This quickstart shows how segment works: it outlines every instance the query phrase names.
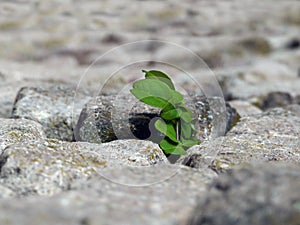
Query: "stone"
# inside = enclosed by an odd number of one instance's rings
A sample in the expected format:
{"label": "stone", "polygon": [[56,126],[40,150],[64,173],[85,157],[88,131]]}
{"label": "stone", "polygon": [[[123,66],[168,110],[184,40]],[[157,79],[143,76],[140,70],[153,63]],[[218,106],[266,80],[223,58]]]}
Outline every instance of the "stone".
{"label": "stone", "polygon": [[12,144],[20,142],[22,143],[27,142],[32,140],[36,140],[45,139],[46,137],[40,124],[34,121],[23,119],[12,119],[0,118],[0,155],[4,149],[8,146]]}
{"label": "stone", "polygon": [[0,186],[0,200],[5,198],[9,198],[16,197],[15,193],[10,189],[1,185]]}
{"label": "stone", "polygon": [[[226,100],[238,100],[252,104],[251,98],[261,98],[258,103],[271,92],[278,91],[288,93],[292,96],[300,96],[300,52],[299,43],[300,7],[299,1],[266,1],[254,0],[232,1],[154,1],[136,0],[133,5],[129,0],[117,1],[104,1],[99,8],[99,1],[58,0],[54,1],[19,0],[12,1],[0,1],[0,117],[10,118],[18,90],[23,87],[36,87],[44,89],[46,83],[54,85],[61,84],[86,87],[95,91],[91,96],[97,96],[104,82],[110,93],[118,93],[143,75],[138,66],[145,65],[150,69],[169,68],[179,73],[171,73],[178,88],[187,92],[196,90],[213,97],[219,89],[218,85],[207,82],[206,77],[214,79],[223,74],[228,74],[225,84],[227,91],[224,95]],[[204,135],[201,154],[193,154],[189,163],[196,168],[178,174],[163,182],[157,184],[156,188],[144,188],[140,187],[127,189],[123,185],[111,184],[104,176],[129,182],[134,180],[131,176],[141,168],[131,168],[130,176],[128,170],[124,168],[100,167],[102,173],[93,174],[73,180],[80,183],[66,182],[61,187],[45,180],[45,184],[56,188],[53,196],[24,196],[14,188],[5,186],[6,182],[0,184],[0,198],[8,198],[0,200],[0,224],[71,224],[90,225],[102,223],[109,224],[185,224],[178,219],[190,215],[188,211],[198,199],[206,196],[207,192],[203,190],[201,176],[213,171],[224,172],[234,166],[231,162],[243,162],[277,160],[287,161],[291,164],[299,163],[299,134],[294,132],[299,124],[296,118],[297,108],[291,105],[282,106],[290,112],[285,115],[267,116],[263,119],[254,118],[262,113],[243,112],[235,105],[231,105],[241,117],[238,123],[229,130],[225,137],[214,138],[225,133],[227,122],[223,106],[213,112],[212,124],[211,129],[204,124],[202,130]],[[213,71],[198,60],[190,60],[174,48],[165,48],[163,44],[147,44],[127,50],[119,49],[116,54],[102,58],[103,54],[121,44],[148,39],[166,39],[183,48],[191,50],[203,59]],[[140,172],[142,181],[149,181],[153,173]],[[37,186],[41,186],[39,182],[28,183],[28,193]],[[154,176],[173,169],[157,168]],[[18,140],[24,144],[36,136],[28,131],[30,138]],[[188,74],[198,78],[199,87],[192,79],[188,79]],[[0,141],[2,143],[11,138],[7,132]],[[246,157],[239,160],[233,157],[235,152]],[[14,141],[1,146],[5,148],[11,148]],[[119,79],[110,79],[116,72],[120,75]],[[294,98],[293,104],[300,104],[300,98]],[[104,178],[99,183],[95,177],[99,175]],[[86,65],[91,61],[100,57],[91,66]],[[209,103],[220,107],[218,101]],[[66,134],[69,141],[73,132]],[[272,193],[271,185],[265,192]],[[226,211],[232,205],[223,205]],[[65,136],[60,133],[51,137]],[[285,225],[289,221],[278,221]],[[175,63],[167,64],[170,59]],[[283,151],[282,157],[277,153]],[[194,149],[201,149],[197,145]]]}
{"label": "stone", "polygon": [[17,143],[6,148],[0,156],[0,185],[10,189],[18,196],[39,195],[51,195],[68,190],[73,181],[79,179],[88,179],[91,175],[96,173],[104,168],[115,168],[127,166],[140,167],[147,167],[160,164],[169,164],[168,160],[158,145],[148,141],[130,140],[116,141],[100,145],[88,143],[76,143],[64,142],[54,139],[32,141],[28,143]]}
{"label": "stone", "polygon": [[292,104],[290,105],[289,105],[285,107],[284,108],[288,110],[289,111],[290,111],[296,115],[296,116],[300,117],[300,104]]}
{"label": "stone", "polygon": [[[76,127],[75,134],[76,140],[83,141],[93,142],[97,143],[106,142],[118,139],[124,139],[133,138],[155,140],[159,135],[156,131],[153,125],[155,118],[156,120],[159,116],[160,109],[149,106],[141,102],[132,95],[125,95],[121,96],[111,95],[106,96],[104,95],[98,97],[88,103],[81,113]],[[197,115],[201,115],[202,121],[201,126],[204,128],[200,131],[203,138],[206,138],[209,134],[211,119],[211,111],[209,111],[209,103],[198,96],[198,101],[194,101],[195,106],[193,108],[197,108]]]}
{"label": "stone", "polygon": [[[118,95],[101,95],[92,100],[85,106],[80,115],[75,131],[75,137],[77,141],[85,141],[95,143],[100,143],[107,142],[118,139],[125,139],[134,138],[151,140],[158,143],[160,135],[153,126],[154,122],[159,116],[160,109],[149,106],[137,100],[134,96],[128,95],[116,96]],[[197,136],[201,141],[209,139],[212,136],[216,136],[227,131],[233,127],[239,118],[239,116],[233,108],[228,105],[225,106],[223,99],[215,98],[208,99],[199,95],[187,96],[185,101],[187,105],[192,111],[197,122],[196,127],[198,130]]]}
{"label": "stone", "polygon": [[227,118],[226,131],[225,131],[226,133],[232,128],[236,125],[240,118],[240,116],[236,109],[233,107],[228,103],[226,103],[226,108]]}
{"label": "stone", "polygon": [[294,38],[290,40],[286,43],[285,48],[289,50],[294,50],[300,47],[300,40],[295,38]]}
{"label": "stone", "polygon": [[10,73],[5,70],[6,69],[0,68],[0,118],[9,118],[11,114],[15,97],[16,96],[18,87],[17,83],[20,83],[20,78],[17,73]]}
{"label": "stone", "polygon": [[265,55],[270,53],[272,49],[271,50],[271,46],[267,39],[262,37],[249,37],[251,38],[247,38],[240,41],[239,42],[237,45],[239,45],[243,48],[247,49],[247,52],[252,52],[258,54]]}
{"label": "stone", "polygon": [[48,87],[24,87],[19,91],[15,101],[12,113],[12,118],[24,118],[36,121],[43,125],[43,128],[48,138],[53,138],[68,141],[74,140],[73,135],[73,131],[80,112],[86,102],[89,100],[88,93],[85,91],[76,90],[75,87],[66,85],[56,85]]}
{"label": "stone", "polygon": [[228,104],[234,108],[241,117],[249,116],[255,114],[261,113],[263,111],[249,102],[245,101],[237,100],[233,100],[228,102]]}
{"label": "stone", "polygon": [[260,114],[256,114],[248,117],[242,117],[235,127],[232,128],[225,137],[220,137],[210,141],[204,142],[187,150],[187,155],[182,156],[176,163],[179,163],[196,168],[205,168],[209,167],[218,172],[223,172],[236,166],[258,161],[280,161],[289,162],[293,164],[299,163],[300,159],[299,147],[300,145],[300,118],[290,111],[279,108],[275,108]]}
{"label": "stone", "polygon": [[106,96],[104,95],[92,100],[86,104],[81,113],[75,130],[75,137],[77,141],[85,141],[93,143],[102,143],[120,139],[134,138],[136,136],[141,139],[145,139],[150,137],[151,133],[149,129],[149,124],[152,119],[158,116],[160,110],[140,102],[133,96],[124,96],[110,95]]}
{"label": "stone", "polygon": [[300,200],[299,196],[300,180],[300,168],[299,164],[295,165],[284,163],[261,163],[235,169],[217,178],[213,183],[209,192],[199,200],[197,206],[191,215],[190,220],[185,224],[192,225],[221,225],[225,224],[240,225],[248,225],[252,224],[261,225],[279,225],[283,224],[298,225],[300,220]]}
{"label": "stone", "polygon": [[281,107],[292,104],[293,100],[292,96],[288,93],[282,92],[271,92],[265,97],[263,101],[262,108],[264,110],[271,108],[277,107]]}
{"label": "stone", "polygon": [[[175,165],[159,165],[154,167],[132,168],[125,167],[119,168],[108,168],[104,169],[108,177],[117,177],[121,180],[126,181],[130,181],[134,184],[145,184],[149,183],[149,185],[140,185],[130,186],[117,183],[96,175],[88,180],[78,180],[71,185],[69,191],[48,197],[35,196],[30,198],[17,198],[0,200],[0,224],[9,224],[13,225],[22,224],[30,224],[35,225],[43,223],[44,225],[51,224],[99,224],[99,220],[103,224],[128,224],[137,225],[144,224],[148,225],[153,224],[163,225],[180,224],[188,217],[196,205],[197,199],[205,194],[207,184],[211,182],[217,175],[209,170],[197,171],[187,167]],[[158,182],[153,182],[153,177],[161,177],[162,174],[172,174],[172,176]]]}
{"label": "stone", "polygon": [[299,104],[300,106],[300,95],[298,95],[294,97],[294,102],[295,104]]}
{"label": "stone", "polygon": [[261,96],[263,97],[267,95],[272,92],[283,92],[288,93],[292,96],[300,95],[299,85],[300,87],[300,80],[297,76],[297,69],[293,69],[295,62],[299,62],[299,57],[295,56],[290,61],[294,61],[291,66],[288,66],[289,62],[283,63],[277,62],[273,60],[260,60],[256,62],[249,66],[239,67],[234,68],[236,69],[230,69],[226,72],[227,71],[218,72],[217,76],[219,76],[220,84],[224,93],[226,100],[245,100],[254,97]]}

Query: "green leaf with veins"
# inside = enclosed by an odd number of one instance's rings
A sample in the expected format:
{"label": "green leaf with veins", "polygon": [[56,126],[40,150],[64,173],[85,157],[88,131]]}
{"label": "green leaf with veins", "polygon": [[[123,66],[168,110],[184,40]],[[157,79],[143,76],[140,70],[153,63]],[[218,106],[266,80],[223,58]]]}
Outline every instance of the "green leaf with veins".
{"label": "green leaf with veins", "polygon": [[175,90],[175,88],[173,83],[169,76],[162,72],[161,71],[153,70],[150,71],[142,70],[145,74],[145,78],[148,79],[156,79],[161,81],[168,85],[170,89]]}
{"label": "green leaf with veins", "polygon": [[171,89],[163,82],[159,80],[150,79],[146,79],[144,80],[140,80],[134,83],[133,87],[134,88],[130,90],[133,95],[141,101],[152,106],[156,107],[163,108],[169,104],[177,104],[183,101],[183,96],[178,92]]}
{"label": "green leaf with veins", "polygon": [[182,120],[181,123],[181,136],[186,139],[189,139],[192,135],[192,129],[190,125],[190,123],[186,123],[186,122]]}
{"label": "green leaf with veins", "polygon": [[176,143],[180,142],[177,140],[176,131],[173,125],[174,124],[169,123],[165,123],[162,119],[158,119],[155,123],[154,125],[156,129],[165,135],[171,140]]}
{"label": "green leaf with veins", "polygon": [[171,120],[175,119],[180,118],[180,111],[177,109],[171,109],[171,110],[163,112],[162,111],[160,115],[163,119],[167,120]]}
{"label": "green leaf with veins", "polygon": [[163,140],[159,143],[159,145],[165,153],[169,154],[180,155],[186,154],[186,152],[181,145],[182,144],[175,144],[170,141],[171,140],[165,139]]}

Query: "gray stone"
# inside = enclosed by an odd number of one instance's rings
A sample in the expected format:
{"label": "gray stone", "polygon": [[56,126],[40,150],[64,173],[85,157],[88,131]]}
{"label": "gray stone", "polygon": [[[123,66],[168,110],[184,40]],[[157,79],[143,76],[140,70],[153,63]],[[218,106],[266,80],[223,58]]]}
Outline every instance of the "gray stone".
{"label": "gray stone", "polygon": [[[280,91],[295,96],[294,104],[300,104],[300,86],[299,71],[300,49],[292,46],[293,51],[285,48],[289,40],[299,39],[300,11],[299,1],[266,1],[254,0],[232,1],[182,1],[178,0],[166,1],[105,1],[99,8],[99,1],[58,0],[54,1],[19,0],[11,1],[0,1],[0,117],[10,117],[15,97],[20,87],[33,87],[39,82],[38,87],[44,87],[46,83],[79,85],[95,89],[95,96],[103,84],[109,78],[109,93],[117,93],[132,82],[142,76],[139,66],[142,61],[150,69],[159,68],[161,63],[171,60],[176,63],[165,65],[183,73],[170,73],[177,86],[189,92],[200,88],[190,79],[186,79],[184,75],[190,74],[198,78],[202,90],[218,90],[218,85],[209,86],[203,78],[209,69],[197,60],[190,60],[174,48],[169,49],[161,45],[146,44],[141,48],[133,48],[129,51],[120,50],[117,54],[105,57],[89,67],[83,64],[87,63],[120,44],[153,38],[164,39],[190,49],[206,61],[218,78],[220,74],[229,74],[230,78],[225,81],[227,90],[226,99],[236,99],[249,102],[249,98],[262,98],[271,92]],[[178,219],[187,211],[187,202],[196,200],[192,194],[198,188],[190,188],[193,179],[188,172],[178,176],[178,185],[162,183],[157,189],[135,188],[122,192],[121,185],[111,186],[108,182],[86,181],[84,177],[78,181],[83,185],[90,185],[84,191],[80,191],[81,186],[70,185],[74,190],[63,192],[57,187],[59,194],[51,197],[9,198],[0,201],[0,224],[82,224],[181,224]],[[191,162],[199,163],[201,174],[212,170],[201,169],[201,165],[212,166],[211,162],[201,162],[200,159],[213,161],[218,157],[225,161],[214,161],[226,169],[226,157],[232,159],[233,149],[246,156],[248,151],[260,160],[286,160],[292,163],[299,162],[299,133],[293,134],[299,123],[291,113],[287,114],[285,120],[283,115],[256,120],[240,113],[240,109],[232,105],[243,118],[236,131],[234,126],[225,137],[203,143],[202,159],[198,154],[192,155],[200,158]],[[218,109],[214,112],[212,131],[207,128],[207,135],[214,133],[220,134],[225,131],[226,122],[222,116],[223,112]],[[104,174],[129,181],[127,169],[111,169]],[[14,189],[0,184],[0,197],[17,195]],[[121,75],[120,79],[110,80],[115,71]],[[285,153],[283,159],[277,156],[280,149]],[[157,168],[157,175],[168,169]],[[287,106],[288,110],[295,113],[297,109]],[[200,187],[199,197],[206,195]],[[224,129],[218,129],[219,124],[225,124]],[[12,138],[7,134],[3,140]],[[242,161],[247,163],[249,159],[245,157]],[[201,183],[198,179],[194,179],[196,184]],[[272,130],[276,130],[275,138]],[[28,184],[30,190],[35,189]],[[267,148],[277,150],[273,152]],[[131,168],[133,172],[138,170]]]}
{"label": "gray stone", "polygon": [[204,197],[199,200],[198,205],[192,214],[190,220],[185,224],[192,225],[222,225],[226,224],[235,225],[281,225],[285,224],[292,225],[299,225],[300,217],[300,197],[299,193],[300,183],[300,164],[294,165],[279,163],[264,163],[262,164],[255,164],[250,167],[235,169],[226,174],[222,175],[211,185],[211,189]]}
{"label": "gray stone", "polygon": [[12,116],[14,118],[24,118],[36,121],[42,124],[45,132],[48,138],[52,138],[69,141],[73,141],[73,128],[84,105],[89,99],[87,92],[78,90],[74,87],[70,86],[55,85],[50,87],[24,87],[18,92],[13,109]]}
{"label": "gray stone", "polygon": [[300,117],[300,104],[293,104],[289,105],[285,107],[284,108],[288,110],[289,111],[290,111],[299,117]]}
{"label": "gray stone", "polygon": [[[234,69],[230,69],[223,71],[219,74],[221,83],[222,89],[227,100],[248,99],[252,97],[261,96],[263,97],[267,95],[272,92],[283,92],[288,93],[293,96],[300,94],[299,85],[300,87],[300,80],[297,76],[297,70],[290,67],[284,64],[275,61],[269,60],[257,60],[253,65],[242,67],[238,67]],[[295,56],[295,60],[299,62],[299,57]],[[222,75],[226,72],[227,75]]]}
{"label": "gray stone", "polygon": [[226,131],[225,131],[226,133],[232,128],[236,125],[240,118],[240,116],[236,109],[229,104],[230,103],[226,103],[227,122],[226,125]]}
{"label": "gray stone", "polygon": [[[126,139],[130,138],[147,139],[157,142],[160,136],[153,126],[154,121],[159,115],[160,109],[149,106],[137,100],[134,96],[128,95],[116,96],[118,95],[101,95],[90,101],[81,112],[75,131],[75,137],[77,141],[85,141],[95,143],[99,143],[106,142],[118,139]],[[237,121],[239,116],[233,108],[228,105],[226,108],[223,100],[218,98],[207,99],[203,96],[195,95],[187,96],[185,100],[187,105],[192,111],[197,122],[195,127],[198,131],[197,136],[201,141],[209,139],[212,136],[216,136],[229,130]]]}
{"label": "gray stone", "polygon": [[241,118],[241,119],[233,129],[229,131],[225,137],[220,137],[208,142],[204,142],[200,145],[194,146],[188,150],[188,154],[180,158],[177,163],[181,163],[196,168],[209,167],[219,172],[227,170],[237,165],[244,164],[254,161],[282,161],[294,163],[299,163],[300,159],[300,154],[299,150],[300,142],[300,118],[291,112],[280,108],[276,108],[263,113]]}
{"label": "gray stone", "polygon": [[290,40],[286,43],[285,48],[287,48],[289,50],[294,50],[300,47],[300,40],[296,38],[294,38]]}
{"label": "gray stone", "polygon": [[294,101],[295,104],[299,104],[300,106],[300,95],[296,95],[298,96],[295,96]]}
{"label": "gray stone", "polygon": [[233,100],[228,102],[232,107],[236,109],[238,114],[242,117],[251,115],[260,113],[263,111],[249,102],[245,101],[237,100]]}
{"label": "gray stone", "polygon": [[20,83],[20,77],[19,79],[16,73],[9,73],[5,70],[2,68],[0,68],[0,118],[9,118],[11,114],[15,97],[17,93],[18,87],[17,83]]}
{"label": "gray stone", "polygon": [[102,143],[112,141],[112,140],[134,138],[136,136],[141,139],[145,139],[150,137],[149,123],[153,118],[158,117],[159,111],[160,110],[140,102],[133,96],[128,95],[124,96],[110,95],[104,96],[99,96],[92,100],[85,106],[80,115],[75,131],[75,137],[77,141],[85,141],[95,143]]}
{"label": "gray stone", "polygon": [[15,191],[14,193],[11,189],[10,189],[1,185],[0,186],[0,199],[5,198],[7,198],[16,197]]}
{"label": "gray stone", "polygon": [[[95,176],[87,181],[79,180],[70,186],[70,191],[49,197],[36,197],[4,200],[0,200],[0,224],[8,224],[12,225],[23,224],[28,224],[37,225],[41,223],[45,225],[60,224],[87,224],[91,225],[102,224],[125,224],[132,225],[149,224],[167,225],[183,223],[196,205],[197,198],[203,196],[206,190],[207,184],[211,182],[216,176],[212,171],[208,170],[197,171],[190,168],[176,165],[157,165],[159,166],[144,168],[130,168],[126,167],[120,168],[109,168],[105,169],[107,175],[111,177],[117,177],[121,180],[130,181],[135,184],[152,183],[151,185],[145,186],[131,186],[121,185],[99,176]],[[170,174],[171,172],[172,176],[158,182],[153,183],[153,178],[157,176],[160,177],[165,174]]]}
{"label": "gray stone", "polygon": [[292,104],[293,100],[292,96],[288,93],[282,92],[271,92],[265,97],[263,101],[262,108],[264,110],[277,107],[283,107]]}
{"label": "gray stone", "polygon": [[255,53],[259,55],[264,55],[268,54],[272,51],[271,46],[267,39],[266,38],[258,37],[249,37],[239,41],[237,44],[239,47],[244,48],[249,52]]}
{"label": "gray stone", "polygon": [[11,90],[13,88],[9,87],[0,87],[0,118],[8,118],[10,117],[13,106],[14,99],[16,95],[15,91]]}
{"label": "gray stone", "polygon": [[35,195],[51,195],[68,189],[71,183],[77,179],[86,179],[104,168],[111,167],[116,168],[125,166],[146,167],[159,164],[168,164],[169,162],[160,148],[155,144],[149,141],[129,140],[118,141],[107,143],[101,145],[86,143],[72,143],[49,139],[47,140],[42,140],[21,144],[21,143],[12,145],[6,148],[0,156],[0,184],[14,191],[18,196]]}
{"label": "gray stone", "polygon": [[37,140],[46,138],[41,125],[38,123],[34,121],[23,119],[10,119],[0,118],[0,153],[9,145],[15,143],[21,142],[22,143],[27,142],[31,140]]}

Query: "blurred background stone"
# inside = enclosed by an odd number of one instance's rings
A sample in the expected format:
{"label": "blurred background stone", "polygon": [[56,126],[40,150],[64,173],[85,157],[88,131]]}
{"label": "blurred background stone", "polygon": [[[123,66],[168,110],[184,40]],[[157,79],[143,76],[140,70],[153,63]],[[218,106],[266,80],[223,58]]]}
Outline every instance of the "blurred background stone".
{"label": "blurred background stone", "polygon": [[70,141],[74,140],[73,131],[78,119],[80,111],[84,105],[90,98],[87,92],[76,90],[76,87],[67,86],[63,86],[42,87],[24,87],[19,91],[14,104],[12,114],[12,118],[24,118],[36,121],[43,125],[43,128],[48,138],[54,138],[62,140]]}
{"label": "blurred background stone", "polygon": [[299,224],[300,217],[298,188],[300,188],[300,169],[299,165],[292,165],[284,163],[265,163],[263,164],[256,164],[243,168],[237,168],[221,176],[214,181],[209,192],[206,197],[200,199],[197,206],[190,219],[187,225],[221,225],[225,224],[240,225],[248,225],[252,224],[263,225],[267,224],[272,225],[277,225],[284,224],[295,225]]}

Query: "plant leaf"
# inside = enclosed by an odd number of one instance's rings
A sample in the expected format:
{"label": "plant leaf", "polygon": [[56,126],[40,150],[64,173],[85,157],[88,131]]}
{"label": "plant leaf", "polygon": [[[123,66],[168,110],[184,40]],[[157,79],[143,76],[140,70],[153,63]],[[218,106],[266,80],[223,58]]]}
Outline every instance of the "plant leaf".
{"label": "plant leaf", "polygon": [[[183,96],[178,92],[171,89],[163,82],[159,80],[149,79],[143,79],[145,80],[140,80],[135,82],[133,85],[133,89],[129,90],[135,97],[144,102],[148,105],[147,98],[152,97],[150,102],[152,106],[163,108],[168,104],[166,103],[174,104],[178,104],[183,100]],[[160,102],[164,101],[164,104],[158,104],[152,105],[155,99],[153,98],[159,98],[158,101]]]}
{"label": "plant leaf", "polygon": [[[146,79],[137,81],[133,84],[133,88],[130,90],[133,95],[141,101],[151,106],[157,107],[162,109],[160,113],[161,118],[154,123],[155,128],[160,132],[165,135],[164,139],[159,144],[162,150],[167,154],[181,155],[186,153],[185,149],[200,143],[195,136],[196,131],[195,127],[195,123],[192,112],[185,104],[184,99],[182,94],[176,91],[172,80],[163,72],[155,70],[147,71],[143,70]],[[179,129],[180,134],[177,133]]]}
{"label": "plant leaf", "polygon": [[[145,91],[138,89],[131,89],[130,92],[137,98],[142,102],[143,102],[151,106],[157,107],[160,108],[164,108],[168,103],[168,101],[159,97],[149,96]],[[143,97],[146,96],[148,97]]]}
{"label": "plant leaf", "polygon": [[190,123],[192,120],[192,112],[185,106],[180,105],[182,106],[178,107],[178,110],[179,108],[181,112],[180,114],[180,118],[184,121],[188,123]]}
{"label": "plant leaf", "polygon": [[181,104],[184,98],[183,97],[179,92],[172,90],[172,97],[173,98],[169,99],[169,103],[172,105],[176,105]]}
{"label": "plant leaf", "polygon": [[156,129],[165,135],[171,140],[176,143],[180,142],[177,140],[176,131],[173,125],[174,124],[169,123],[165,123],[162,119],[158,119],[155,123],[154,125]]}
{"label": "plant leaf", "polygon": [[165,106],[162,110],[162,112],[165,112],[176,108],[171,104],[169,104]]}
{"label": "plant leaf", "polygon": [[163,119],[167,120],[171,120],[175,119],[180,118],[180,114],[177,109],[171,109],[171,110],[163,112],[162,111],[160,115]]}
{"label": "plant leaf", "polygon": [[145,74],[145,78],[148,79],[156,79],[160,80],[169,86],[170,89],[175,90],[174,84],[173,83],[170,77],[166,74],[160,71],[156,70],[149,70],[151,71],[142,70]]}
{"label": "plant leaf", "polygon": [[164,83],[159,80],[149,79],[145,79],[143,80],[139,80],[134,83],[133,86],[134,89],[140,89],[144,91],[144,92],[148,94],[148,96],[145,96],[143,97],[154,96],[160,97],[167,100],[168,99],[172,98],[172,90]]}
{"label": "plant leaf", "polygon": [[181,137],[184,137],[186,139],[190,139],[192,135],[192,130],[191,123],[188,123],[184,121],[181,121]]}
{"label": "plant leaf", "polygon": [[178,155],[183,155],[187,153],[184,149],[184,148],[179,145],[177,146],[176,147],[171,154]]}
{"label": "plant leaf", "polygon": [[183,146],[188,148],[193,146],[196,145],[200,144],[202,142],[195,140],[187,140],[183,139],[182,141],[181,139],[181,142]]}
{"label": "plant leaf", "polygon": [[181,155],[186,154],[186,152],[179,143],[179,146],[178,144],[174,144],[166,139],[163,140],[159,143],[161,144],[159,144],[163,151],[168,154]]}
{"label": "plant leaf", "polygon": [[174,144],[170,142],[165,139],[164,139],[159,143],[161,144],[159,144],[162,150],[166,153],[171,153],[176,148],[177,144]]}

